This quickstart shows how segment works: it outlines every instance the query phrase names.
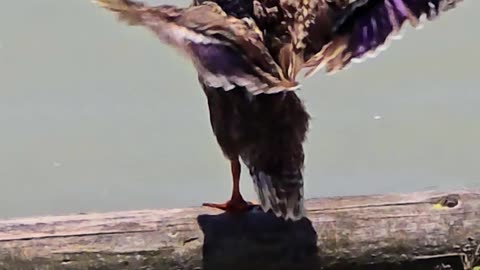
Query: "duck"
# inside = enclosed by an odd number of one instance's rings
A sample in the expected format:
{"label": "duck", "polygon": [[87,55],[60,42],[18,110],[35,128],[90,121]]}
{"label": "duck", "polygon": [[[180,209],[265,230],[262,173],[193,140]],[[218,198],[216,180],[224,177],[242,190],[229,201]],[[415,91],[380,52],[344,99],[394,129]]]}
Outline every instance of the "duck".
{"label": "duck", "polygon": [[243,213],[258,205],[244,199],[240,191],[241,162],[245,165],[253,181],[260,206],[263,210],[285,220],[298,221],[306,216],[304,204],[304,172],[305,155],[303,147],[309,127],[310,116],[296,91],[302,87],[297,80],[303,72],[306,79],[323,68],[327,75],[346,69],[352,64],[376,56],[387,48],[391,41],[397,39],[406,24],[418,29],[424,21],[431,21],[443,13],[457,6],[463,0],[194,0],[187,8],[170,5],[152,5],[130,0],[94,0],[98,5],[117,14],[118,19],[130,25],[136,25],[148,28],[163,42],[177,49],[180,54],[190,59],[198,74],[198,81],[206,97],[211,127],[224,156],[229,160],[232,180],[231,198],[225,203],[203,203],[208,207],[218,208],[232,214]]}

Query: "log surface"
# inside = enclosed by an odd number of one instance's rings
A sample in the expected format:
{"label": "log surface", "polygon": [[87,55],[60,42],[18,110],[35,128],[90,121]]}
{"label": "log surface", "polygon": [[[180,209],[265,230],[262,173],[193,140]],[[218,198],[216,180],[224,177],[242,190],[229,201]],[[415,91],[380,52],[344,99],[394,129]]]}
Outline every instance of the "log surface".
{"label": "log surface", "polygon": [[480,248],[480,190],[464,190],[456,192],[428,192],[314,199],[306,202],[308,218],[295,223],[282,221],[269,214],[256,210],[240,216],[228,215],[212,209],[202,208],[133,211],[12,219],[0,221],[0,269],[157,269],[305,269],[311,270],[385,263],[398,263],[437,258],[457,257],[462,259],[464,269],[472,269],[478,262]]}

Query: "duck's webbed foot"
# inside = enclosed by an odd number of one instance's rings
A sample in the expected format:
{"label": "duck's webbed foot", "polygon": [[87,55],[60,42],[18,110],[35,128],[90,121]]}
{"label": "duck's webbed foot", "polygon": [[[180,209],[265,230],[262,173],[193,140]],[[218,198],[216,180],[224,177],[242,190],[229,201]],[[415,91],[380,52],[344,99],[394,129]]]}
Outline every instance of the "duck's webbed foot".
{"label": "duck's webbed foot", "polygon": [[238,199],[232,199],[228,201],[225,203],[220,204],[214,203],[203,203],[203,206],[208,207],[214,208],[226,211],[226,212],[235,213],[239,213],[246,212],[257,206],[257,205],[251,202],[247,202],[242,198]]}
{"label": "duck's webbed foot", "polygon": [[240,213],[249,211],[257,205],[251,202],[248,202],[244,200],[240,192],[239,184],[240,176],[240,164],[238,160],[231,160],[231,169],[233,181],[233,187],[231,199],[225,203],[221,204],[213,203],[203,203],[203,206],[220,209],[231,213]]}

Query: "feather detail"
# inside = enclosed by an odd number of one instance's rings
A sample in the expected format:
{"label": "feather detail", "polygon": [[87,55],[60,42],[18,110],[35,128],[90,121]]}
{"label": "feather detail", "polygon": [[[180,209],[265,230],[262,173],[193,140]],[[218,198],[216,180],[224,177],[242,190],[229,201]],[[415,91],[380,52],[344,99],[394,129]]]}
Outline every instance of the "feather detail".
{"label": "feather detail", "polygon": [[306,46],[306,39],[308,35],[308,29],[314,21],[316,13],[315,11],[319,0],[279,0],[282,9],[284,14],[284,19],[283,23],[287,24],[287,29],[290,35],[290,43],[283,45],[279,53],[279,61],[281,61],[283,69],[289,79],[294,79],[302,67],[304,63],[303,51]]}
{"label": "feather detail", "polygon": [[263,211],[267,212],[271,210],[276,216],[289,220],[296,221],[304,217],[305,213],[304,209],[303,188],[303,181],[300,174],[297,178],[277,177],[273,176],[261,171],[251,170],[250,173],[253,179],[255,190],[258,196]]}
{"label": "feather detail", "polygon": [[[340,0],[333,0],[330,5],[322,5],[321,10],[322,14],[328,14],[330,18],[331,39],[322,46],[321,50],[314,54],[304,63],[303,67],[309,69],[304,76],[309,77],[321,68],[325,67],[327,73],[332,73],[344,69],[352,62],[360,62],[367,58],[371,58],[376,56],[387,47],[390,42],[398,37],[403,27],[407,22],[412,26],[419,29],[423,19],[432,20],[442,13],[456,6],[461,0],[360,0],[350,1],[350,4],[340,4]],[[316,33],[311,31],[311,39],[315,40]],[[317,33],[322,35],[325,33]]]}
{"label": "feather detail", "polygon": [[279,65],[274,60],[263,42],[263,36],[253,20],[247,18],[240,19],[227,15],[217,3],[203,0],[202,4],[185,8],[179,8],[169,5],[149,6],[128,0],[95,0],[99,5],[118,14],[119,18],[131,24],[145,26],[154,32],[160,40],[171,46],[176,48],[184,55],[191,59],[200,76],[207,85],[215,88],[232,89],[236,86],[244,87],[253,94],[270,93],[295,90],[299,88],[299,84],[293,80],[287,79]]}
{"label": "feather detail", "polygon": [[303,144],[308,127],[309,117],[301,101],[295,93],[287,92],[277,95],[266,95],[260,96],[251,101],[248,110],[253,112],[254,120],[249,121],[247,126],[249,133],[245,138],[250,138],[240,152],[240,157],[249,170],[262,208],[266,211],[271,210],[275,215],[286,219],[297,220],[304,216],[303,200],[303,175],[304,159]]}

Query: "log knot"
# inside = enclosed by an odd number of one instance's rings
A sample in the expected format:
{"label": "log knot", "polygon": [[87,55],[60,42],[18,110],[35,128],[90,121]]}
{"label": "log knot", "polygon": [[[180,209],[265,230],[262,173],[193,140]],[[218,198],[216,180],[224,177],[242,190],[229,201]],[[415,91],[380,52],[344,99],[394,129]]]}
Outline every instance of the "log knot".
{"label": "log knot", "polygon": [[435,205],[437,205],[440,207],[445,208],[443,207],[449,208],[453,208],[459,205],[460,196],[457,194],[449,194],[444,196],[443,196],[437,201]]}

